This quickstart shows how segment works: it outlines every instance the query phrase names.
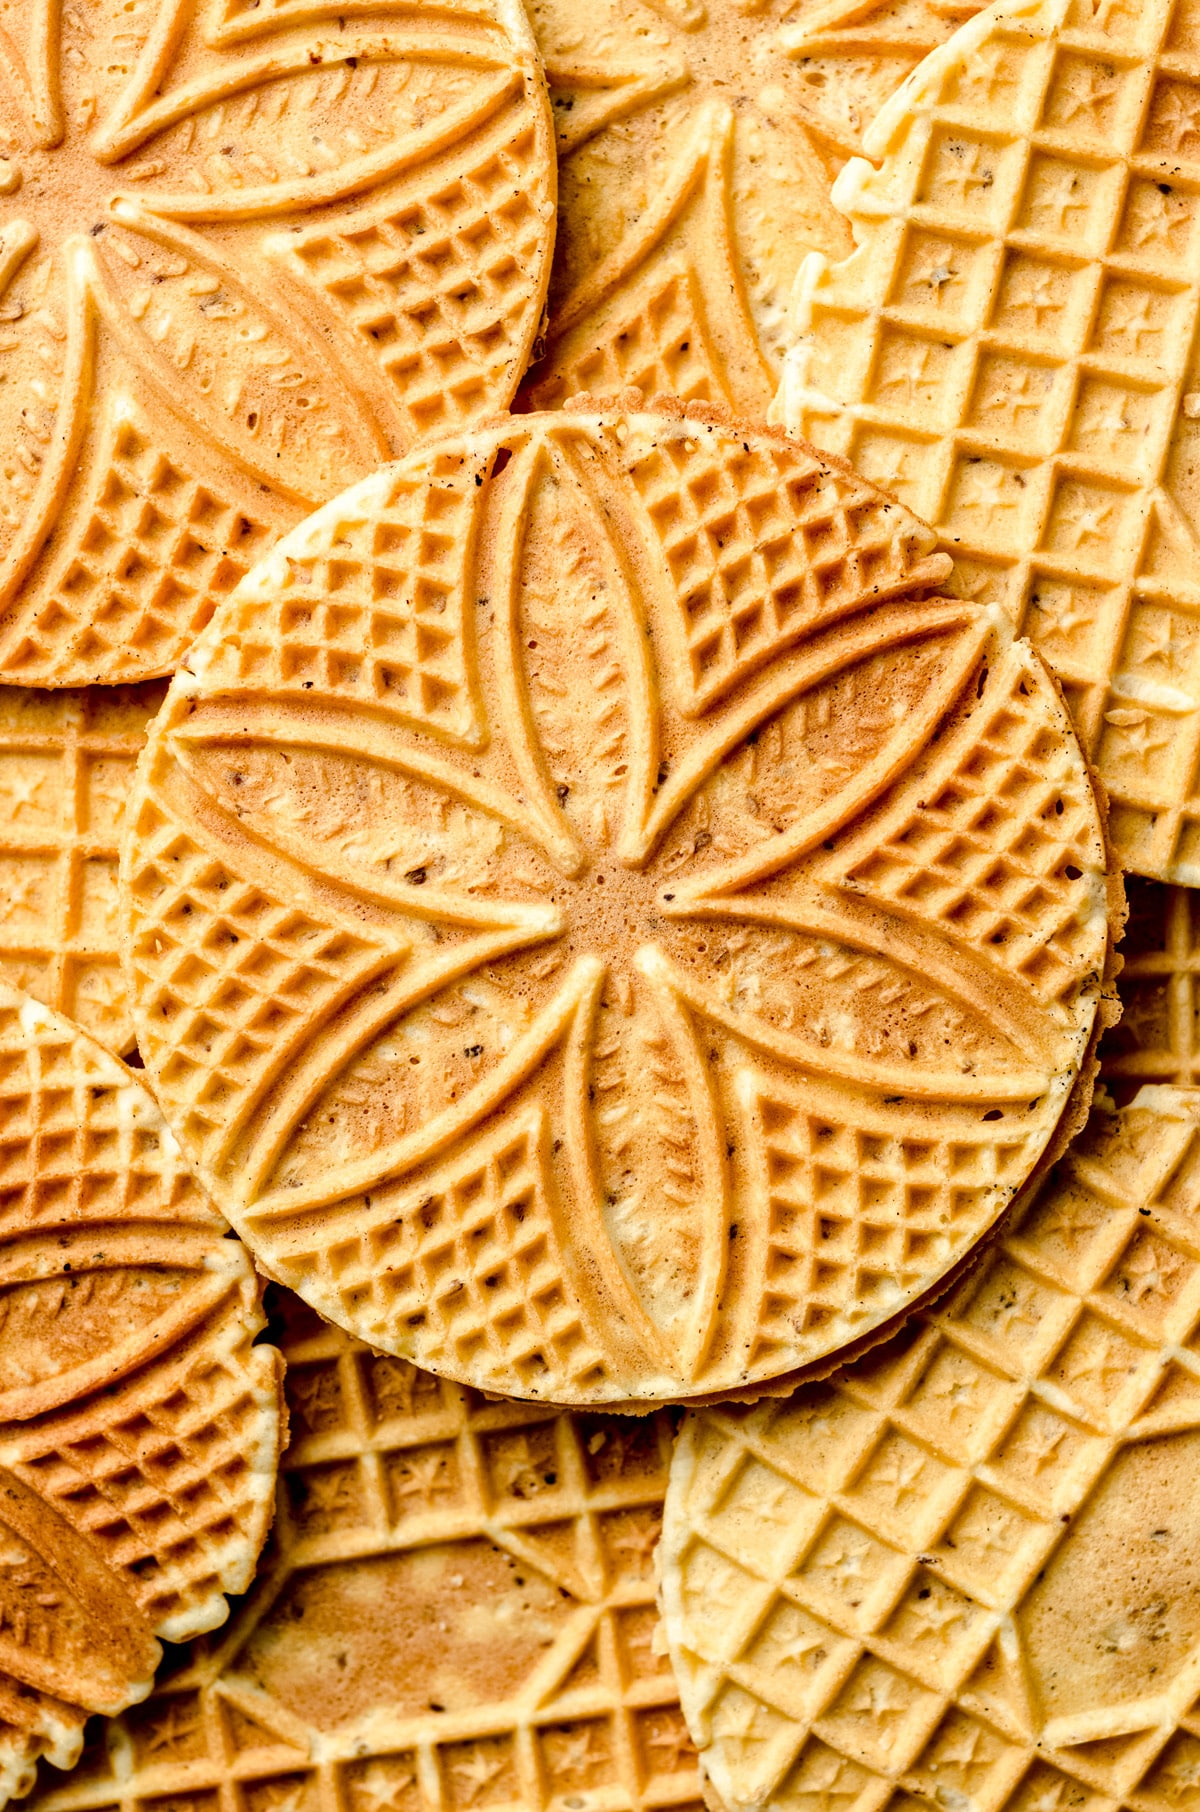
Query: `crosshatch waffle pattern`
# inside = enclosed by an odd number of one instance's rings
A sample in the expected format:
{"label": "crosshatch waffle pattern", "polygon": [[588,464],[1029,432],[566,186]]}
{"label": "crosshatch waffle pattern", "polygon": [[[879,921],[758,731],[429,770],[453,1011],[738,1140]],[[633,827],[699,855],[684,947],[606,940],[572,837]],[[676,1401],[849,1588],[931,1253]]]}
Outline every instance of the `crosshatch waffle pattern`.
{"label": "crosshatch waffle pattern", "polygon": [[258,1582],[226,1628],[177,1656],[149,1701],[97,1730],[78,1769],[64,1782],[44,1768],[33,1804],[41,1812],[240,1809],[250,1812],[460,1812],[501,1806],[527,1812],[594,1806],[613,1812],[702,1812],[697,1768],[659,1628],[653,1565],[672,1431],[665,1414],[639,1421],[493,1402],[369,1350],[279,1292],[277,1329],[286,1360],[292,1441],[282,1461],[277,1518]]}
{"label": "crosshatch waffle pattern", "polygon": [[156,1636],[178,1641],[224,1621],[227,1594],[247,1589],[269,1522],[281,1435],[279,1354],[254,1340],[264,1326],[258,1283],[247,1255],[200,1193],[154,1103],[135,1077],[81,1030],[16,990],[0,986],[0,1658],[0,1800],[28,1790],[39,1753],[69,1764],[87,1711],[116,1711],[146,1695],[160,1654]]}
{"label": "crosshatch waffle pattern", "polygon": [[480,0],[433,11],[419,0],[383,0],[370,11],[289,4],[184,7],[158,0],[80,11],[37,3],[5,9],[0,102],[0,679],[54,687],[137,681],[166,673],[255,560],[312,509],[433,431],[460,428],[507,406],[525,370],[543,312],[554,227],[555,168],[550,103],[520,0]]}
{"label": "crosshatch waffle pattern", "polygon": [[837,267],[811,259],[798,284],[796,348],[788,360],[778,405],[789,426],[839,451],[933,522],[958,559],[959,585],[971,597],[1002,603],[1058,671],[1086,746],[1112,796],[1110,828],[1123,863],[1136,872],[1195,885],[1200,874],[1200,506],[1193,475],[1200,392],[1192,340],[1200,297],[1200,48],[1191,0],[1017,0],[965,26],[878,120],[868,143],[879,169],[857,160],[840,177],[834,196],[852,223],[859,250]]}
{"label": "crosshatch waffle pattern", "polygon": [[0,688],[0,977],[76,1021],[119,1056],[132,1051],[134,1036],[120,964],[116,918],[118,845],[125,804],[148,723],[164,697],[164,685],[149,683],[136,688],[94,689],[48,693],[9,687]]}
{"label": "crosshatch waffle pattern", "polygon": [[372,1345],[478,1388],[575,1405],[707,1395],[814,1364],[903,1311],[991,1225],[1092,1086],[1082,1061],[1106,1008],[1111,885],[1091,779],[1048,669],[996,613],[931,594],[950,569],[912,513],[789,436],[636,391],[439,440],[329,505],[256,568],[198,641],[151,730],[132,801],[120,885],[139,1050],[173,1128],[205,1184],[275,1280]]}
{"label": "crosshatch waffle pattern", "polygon": [[790,1398],[744,1411],[698,1411],[686,1420],[671,1472],[662,1555],[666,1625],[689,1724],[720,1799],[732,1808],[768,1803],[789,1812],[892,1806],[1167,1808],[1191,1802],[1200,1752],[1200,1617],[1187,1587],[1198,1530],[1193,1487],[1200,1430],[1200,1244],[1200,1092],[1149,1087],[1121,1113],[1100,1112],[1018,1219],[954,1294],[869,1358]]}

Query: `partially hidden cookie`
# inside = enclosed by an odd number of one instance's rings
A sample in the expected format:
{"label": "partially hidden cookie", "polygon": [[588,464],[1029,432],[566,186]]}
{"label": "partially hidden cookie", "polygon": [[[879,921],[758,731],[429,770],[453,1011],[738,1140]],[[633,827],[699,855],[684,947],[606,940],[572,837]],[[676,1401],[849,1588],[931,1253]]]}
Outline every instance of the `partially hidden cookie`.
{"label": "partially hidden cookie", "polygon": [[225,1620],[227,1594],[246,1590],[270,1521],[282,1427],[278,1351],[253,1342],[264,1326],[257,1281],[246,1254],[199,1191],[153,1101],[138,1079],[76,1026],[0,983],[0,1802],[29,1790],[40,1754],[67,1768],[78,1757],[86,1714],[117,1711],[147,1695],[160,1654],[158,1638],[180,1641]]}
{"label": "partially hidden cookie", "polygon": [[686,1714],[710,1782],[730,1812],[766,1805],[784,1812],[857,1812],[861,1808],[1143,1808],[1163,1812],[1192,1803],[1199,1763],[1200,1612],[1195,1591],[1200,1394],[1195,1332],[1200,1315],[1200,1092],[1149,1086],[1122,1112],[1098,1111],[1070,1153],[958,1291],[867,1360],[753,1413],[701,1411],[686,1418],[671,1471],[661,1551],[666,1628]]}
{"label": "partially hidden cookie", "polygon": [[1119,1104],[1129,1099],[1142,1084],[1164,1082],[1190,1086],[1200,1082],[1200,996],[1196,995],[1200,971],[1200,898],[1191,888],[1167,886],[1150,880],[1132,879],[1127,883],[1129,915],[1121,945],[1122,964],[1117,984],[1121,1007],[1120,1022],[1105,1034],[1100,1050],[1102,1081]]}
{"label": "partially hidden cookie", "polygon": [[292,1300],[282,1305],[292,1437],[281,1464],[278,1515],[254,1590],[218,1635],[199,1639],[176,1658],[147,1703],[98,1728],[78,1769],[63,1783],[44,1770],[30,1812],[233,1806],[252,1812],[478,1812],[501,1806],[535,1812],[603,1806],[613,1812],[702,1812],[695,1755],[686,1733],[655,1605],[654,1557],[672,1433],[666,1414],[640,1421],[490,1401],[363,1347]]}
{"label": "partially hidden cookie", "polygon": [[1099,1004],[1109,936],[1102,833],[1084,762],[1049,673],[998,612],[928,594],[948,570],[928,528],[856,475],[785,435],[633,394],[566,413],[508,418],[414,454],[315,515],[242,585],[191,653],[151,731],[126,817],[120,908],[139,1051],[187,1157],[268,1272],[370,1344],[483,1388],[564,1402],[641,1401],[740,1387],[816,1364],[908,1307],[984,1233],[1036,1165],[1079,1083]]}
{"label": "partially hidden cookie", "polygon": [[1119,858],[1132,871],[1192,885],[1200,880],[1200,651],[1192,598],[1200,576],[1200,502],[1193,470],[1200,437],[1200,372],[1190,329],[1200,298],[1200,97],[1192,10],[1158,0],[1012,0],[971,21],[927,61],[867,134],[877,169],[858,159],[839,178],[834,197],[852,224],[859,249],[841,265],[807,264],[798,288],[796,338],[779,399],[787,424],[845,455],[934,523],[953,553],[964,594],[1002,603],[1060,676],[1084,744],[1111,796],[1110,828]]}
{"label": "partially hidden cookie", "polygon": [[779,376],[794,280],[806,251],[841,256],[851,244],[848,228],[829,198],[830,184],[847,157],[861,150],[863,128],[922,58],[977,8],[966,0],[871,0],[798,6],[795,0],[593,0],[532,0],[530,15],[549,81],[559,153],[559,225],[545,339],[525,393],[534,407],[554,407],[574,393],[629,386],[722,403],[764,420]]}
{"label": "partially hidden cookie", "polygon": [[309,510],[428,433],[456,427],[507,405],[523,372],[544,305],[553,232],[555,181],[552,120],[535,49],[519,0],[390,0],[325,7],[305,0],[138,0],[58,6],[38,3],[0,8],[0,681],[52,686],[136,680],[164,673],[248,567]]}
{"label": "partially hidden cookie", "polygon": [[117,944],[117,859],[121,820],[148,723],[165,695],[162,681],[134,687],[47,691],[0,686],[0,977],[69,1017],[120,1056],[131,1053],[134,1040]]}

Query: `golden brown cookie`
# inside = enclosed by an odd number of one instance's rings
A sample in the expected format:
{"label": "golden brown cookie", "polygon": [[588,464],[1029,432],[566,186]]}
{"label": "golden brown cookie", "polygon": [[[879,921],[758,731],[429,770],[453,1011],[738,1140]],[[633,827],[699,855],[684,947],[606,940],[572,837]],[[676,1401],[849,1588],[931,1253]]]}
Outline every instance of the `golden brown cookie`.
{"label": "golden brown cookie", "polygon": [[0,983],[0,1801],[29,1790],[39,1754],[68,1767],[78,1756],[86,1713],[119,1711],[149,1692],[163,1639],[182,1641],[225,1620],[227,1594],[247,1589],[270,1519],[281,1431],[279,1354],[253,1342],[264,1325],[256,1277],[246,1254],[199,1191],[153,1101],[136,1077],[73,1024]]}
{"label": "golden brown cookie", "polygon": [[572,393],[636,386],[721,403],[763,420],[778,378],[793,282],[806,251],[839,256],[850,247],[849,231],[829,199],[830,183],[847,156],[860,150],[863,128],[919,60],[977,8],[968,0],[890,0],[797,4],[797,0],[625,0],[532,0],[530,15],[549,79],[560,157],[558,238],[544,351],[526,391],[533,407],[555,407]]}
{"label": "golden brown cookie", "polygon": [[1066,691],[1083,741],[1111,795],[1110,829],[1121,861],[1135,872],[1189,884],[1200,880],[1200,652],[1193,595],[1200,580],[1200,499],[1194,474],[1200,425],[1200,373],[1191,332],[1200,297],[1200,95],[1191,11],[1158,0],[1011,0],[966,25],[928,61],[871,127],[866,146],[879,168],[857,159],[839,178],[834,197],[852,225],[858,249],[840,266],[811,261],[799,282],[795,334],[779,402],[787,424],[845,455],[934,523],[955,557],[963,593],[1002,604],[1052,664]]}
{"label": "golden brown cookie", "polygon": [[120,1056],[132,1052],[133,1032],[120,965],[117,924],[117,858],[121,819],[148,723],[162,701],[165,686],[151,682],[135,688],[94,688],[55,692],[0,686],[0,977],[71,1018]]}
{"label": "golden brown cookie", "polygon": [[1103,838],[1086,769],[1049,673],[998,612],[928,594],[948,568],[927,528],[852,472],[786,436],[638,397],[513,419],[431,446],[330,504],[255,571],[197,644],[153,728],[127,818],[121,907],[139,1049],[184,1151],[268,1271],[371,1344],[488,1389],[564,1402],[651,1400],[739,1387],[816,1364],[906,1309],[986,1231],[1040,1158],[1075,1090],[1095,1023],[1109,939]]}
{"label": "golden brown cookie", "polygon": [[1152,1808],[1159,1812],[1191,1803],[1200,1755],[1195,1703],[1200,1675],[1200,1615],[1194,1578],[1200,1521],[1195,1484],[1200,1432],[1198,1215],[1200,1211],[1200,1092],[1150,1086],[1122,1113],[1098,1112],[1071,1152],[955,1294],[865,1361],[753,1413],[704,1411],[686,1418],[673,1465],[662,1542],[665,1620],[686,1714],[711,1782],[727,1807],[819,1812],[871,1807]]}
{"label": "golden brown cookie", "polygon": [[254,1591],[219,1635],[194,1641],[145,1704],[99,1729],[78,1770],[64,1783],[45,1770],[34,1803],[38,1812],[236,1806],[251,1812],[480,1812],[499,1806],[542,1812],[603,1806],[614,1812],[701,1812],[695,1756],[684,1728],[656,1610],[653,1563],[672,1432],[665,1416],[638,1422],[493,1402],[370,1351],[290,1299],[283,1306],[292,1441],[282,1460],[276,1526]]}
{"label": "golden brown cookie", "polygon": [[0,30],[0,679],[55,687],[162,675],[252,563],[309,510],[427,433],[460,426],[507,404],[523,372],[544,304],[553,229],[555,177],[550,109],[520,0],[385,0],[334,7],[305,0],[89,0],[84,6],[5,0]]}

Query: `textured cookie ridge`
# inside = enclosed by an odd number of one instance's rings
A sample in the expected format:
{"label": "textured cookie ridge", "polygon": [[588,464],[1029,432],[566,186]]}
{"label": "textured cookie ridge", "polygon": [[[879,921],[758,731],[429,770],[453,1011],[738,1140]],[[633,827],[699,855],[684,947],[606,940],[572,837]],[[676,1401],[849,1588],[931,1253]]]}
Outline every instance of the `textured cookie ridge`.
{"label": "textured cookie ridge", "polygon": [[877,171],[859,159],[840,176],[834,195],[853,226],[858,249],[840,266],[809,262],[798,285],[796,350],[789,360],[777,405],[789,425],[846,455],[932,521],[955,554],[961,590],[1002,604],[1050,661],[1065,687],[1084,744],[1111,795],[1111,835],[1123,863],[1135,872],[1191,884],[1197,877],[1196,749],[1200,741],[1200,680],[1194,632],[1198,507],[1191,472],[1197,413],[1192,330],[1197,308],[1195,158],[1199,66],[1191,8],[1081,0],[996,7],[963,27],[879,116],[868,138]]}
{"label": "textured cookie ridge", "polygon": [[225,1630],[192,1643],[146,1703],[103,1726],[66,1782],[44,1770],[34,1802],[39,1812],[225,1802],[306,1812],[331,1803],[361,1812],[462,1812],[496,1805],[551,1812],[576,1798],[621,1812],[701,1812],[698,1774],[660,1632],[653,1565],[672,1431],[666,1414],[637,1421],[490,1401],[363,1347],[291,1300],[282,1309],[292,1439],[280,1465],[279,1508],[258,1581]]}
{"label": "textured cookie ridge", "polygon": [[48,686],[138,680],[171,671],[184,647],[257,558],[312,508],[427,434],[462,426],[507,405],[525,368],[543,309],[554,225],[553,125],[534,43],[518,0],[432,8],[413,0],[337,9],[303,4],[178,6],[175,0],[64,10],[39,3],[3,12],[5,81],[0,100],[0,680]]}
{"label": "textured cookie ridge", "polygon": [[0,987],[0,1738],[0,1795],[29,1792],[39,1754],[67,1767],[77,1758],[87,1713],[120,1710],[149,1692],[162,1638],[179,1641],[222,1622],[228,1594],[246,1590],[269,1525],[281,1431],[279,1359],[273,1347],[252,1344],[265,1324],[255,1275],[245,1252],[197,1188],[157,1108],[137,1078],[78,1028],[7,985]]}
{"label": "textured cookie ridge", "polygon": [[149,720],[162,702],[164,685],[152,682],[137,687],[44,691],[0,686],[0,977],[72,1019],[120,1057],[133,1051],[133,1031],[120,964],[116,916],[118,843],[124,807]]}
{"label": "textured cookie ridge", "polygon": [[697,1411],[685,1421],[669,1487],[662,1552],[666,1625],[685,1710],[712,1784],[727,1806],[945,1805],[951,1795],[998,1808],[1046,1803],[1169,1806],[1188,1798],[1200,1745],[1196,1722],[1198,1612],[1190,1583],[1198,1418],[1196,1216],[1200,1195],[1200,1091],[1147,1086],[1126,1109],[1096,1111],[1086,1132],[958,1290],[874,1356],[787,1400],[746,1412]]}
{"label": "textured cookie ridge", "polygon": [[927,527],[854,474],[777,431],[745,429],[699,407],[645,411],[641,400],[507,420],[428,448],[330,505],[256,571],[196,646],[151,731],[128,816],[120,894],[139,1051],[188,1158],[269,1273],[369,1343],[484,1388],[572,1403],[705,1394],[819,1363],[915,1301],[985,1231],[1040,1159],[1078,1079],[1095,1021],[1109,944],[1103,839],[1085,766],[1049,674],[998,613],[928,594],[947,572]]}
{"label": "textured cookie ridge", "polygon": [[1200,974],[1200,935],[1194,890],[1146,880],[1128,881],[1129,918],[1121,945],[1121,968],[1118,984],[1122,1015],[1117,1026],[1105,1035],[1101,1051],[1102,1077],[1112,1097],[1122,1106],[1147,1082],[1195,1086],[1200,1080],[1200,1049],[1197,1042],[1198,1010],[1196,979]]}
{"label": "textured cookie ridge", "polygon": [[846,226],[829,199],[829,183],[847,157],[861,152],[864,127],[914,67],[976,6],[932,0],[876,0],[797,7],[785,0],[747,7],[733,0],[660,4],[658,0],[598,0],[583,13],[569,0],[536,0],[529,14],[546,67],[560,159],[558,235],[544,346],[524,392],[532,406],[549,409],[575,393],[638,388],[724,404],[755,419],[765,419],[787,339],[787,308],[798,267],[807,250],[839,257],[851,244]]}

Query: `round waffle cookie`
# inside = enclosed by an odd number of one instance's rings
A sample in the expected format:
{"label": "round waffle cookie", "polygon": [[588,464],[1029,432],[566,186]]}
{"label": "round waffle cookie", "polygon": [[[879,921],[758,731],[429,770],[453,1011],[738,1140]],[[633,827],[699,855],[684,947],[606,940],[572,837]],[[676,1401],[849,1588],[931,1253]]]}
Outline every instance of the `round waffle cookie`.
{"label": "round waffle cookie", "polygon": [[956,554],[960,590],[981,600],[1002,602],[1059,674],[1085,745],[1112,797],[1110,828],[1120,860],[1135,872],[1194,885],[1200,878],[1200,636],[1194,609],[1200,577],[1200,501],[1193,471],[1200,438],[1200,364],[1191,342],[1200,299],[1200,40],[1192,7],[1179,0],[1009,0],[964,26],[878,117],[866,140],[877,167],[856,159],[840,176],[833,196],[851,222],[859,249],[837,267],[810,260],[798,281],[797,346],[785,372],[779,407],[789,426],[840,452],[931,520]]}
{"label": "round waffle cookie", "polygon": [[299,0],[93,0],[85,6],[2,0],[0,37],[0,679],[53,687],[163,674],[252,562],[313,507],[429,432],[453,428],[506,405],[523,372],[544,305],[553,227],[555,176],[551,117],[533,42],[519,0],[349,0],[341,8]]}
{"label": "round waffle cookie", "polygon": [[141,1707],[102,1727],[67,1782],[44,1772],[34,1803],[38,1812],[246,1807],[248,1812],[485,1812],[585,1812],[702,1812],[697,1768],[661,1635],[653,1563],[672,1436],[666,1414],[640,1421],[494,1402],[370,1351],[290,1299],[282,1307],[292,1441],[281,1462],[278,1512],[255,1588],[220,1635],[192,1643]]}
{"label": "round waffle cookie", "polygon": [[23,994],[0,984],[0,1801],[29,1790],[39,1754],[67,1767],[77,1758],[87,1712],[115,1712],[146,1696],[160,1655],[158,1637],[179,1641],[225,1620],[225,1593],[245,1591],[269,1524],[281,1431],[279,1354],[252,1341],[264,1325],[255,1275],[244,1251],[197,1189],[158,1110],[138,1080],[83,1032]]}
{"label": "round waffle cookie", "polygon": [[978,8],[969,0],[834,0],[801,8],[792,0],[593,0],[532,0],[530,15],[545,64],[556,121],[560,163],[558,235],[546,342],[526,393],[534,407],[553,407],[573,393],[636,386],[725,404],[764,419],[778,379],[794,280],[805,252],[816,249],[837,257],[850,248],[849,231],[828,197],[832,178],[847,156],[861,150],[861,130],[924,55]]}
{"label": "round waffle cookie", "polygon": [[1085,1135],[954,1296],[865,1361],[754,1413],[699,1411],[685,1421],[668,1488],[662,1556],[666,1626],[687,1719],[720,1800],[735,1809],[770,1806],[782,1812],[932,1807],[1164,1809],[1192,1804],[1200,1755],[1200,1608],[1194,1576],[1200,1522],[1195,1485],[1200,1406],[1198,1220],[1200,1208],[1200,1092],[1148,1086],[1127,1109],[1095,1113]]}
{"label": "round waffle cookie", "polygon": [[370,1344],[487,1389],[566,1402],[644,1400],[740,1387],[828,1357],[912,1304],[991,1224],[1043,1154],[1087,1065],[1109,940],[1103,839],[1085,765],[1049,673],[997,613],[927,594],[949,566],[926,527],[853,473],[778,432],[736,428],[704,410],[611,401],[557,414],[508,418],[385,470],[318,514],[251,574],[195,647],[151,730],[127,816],[120,905],[138,1047],[183,1150],[268,1272]]}
{"label": "round waffle cookie", "polygon": [[134,1036],[120,964],[116,916],[118,838],[124,807],[148,723],[165,695],[162,681],[136,687],[49,692],[0,686],[0,978],[69,1016],[119,1056],[132,1052]]}

